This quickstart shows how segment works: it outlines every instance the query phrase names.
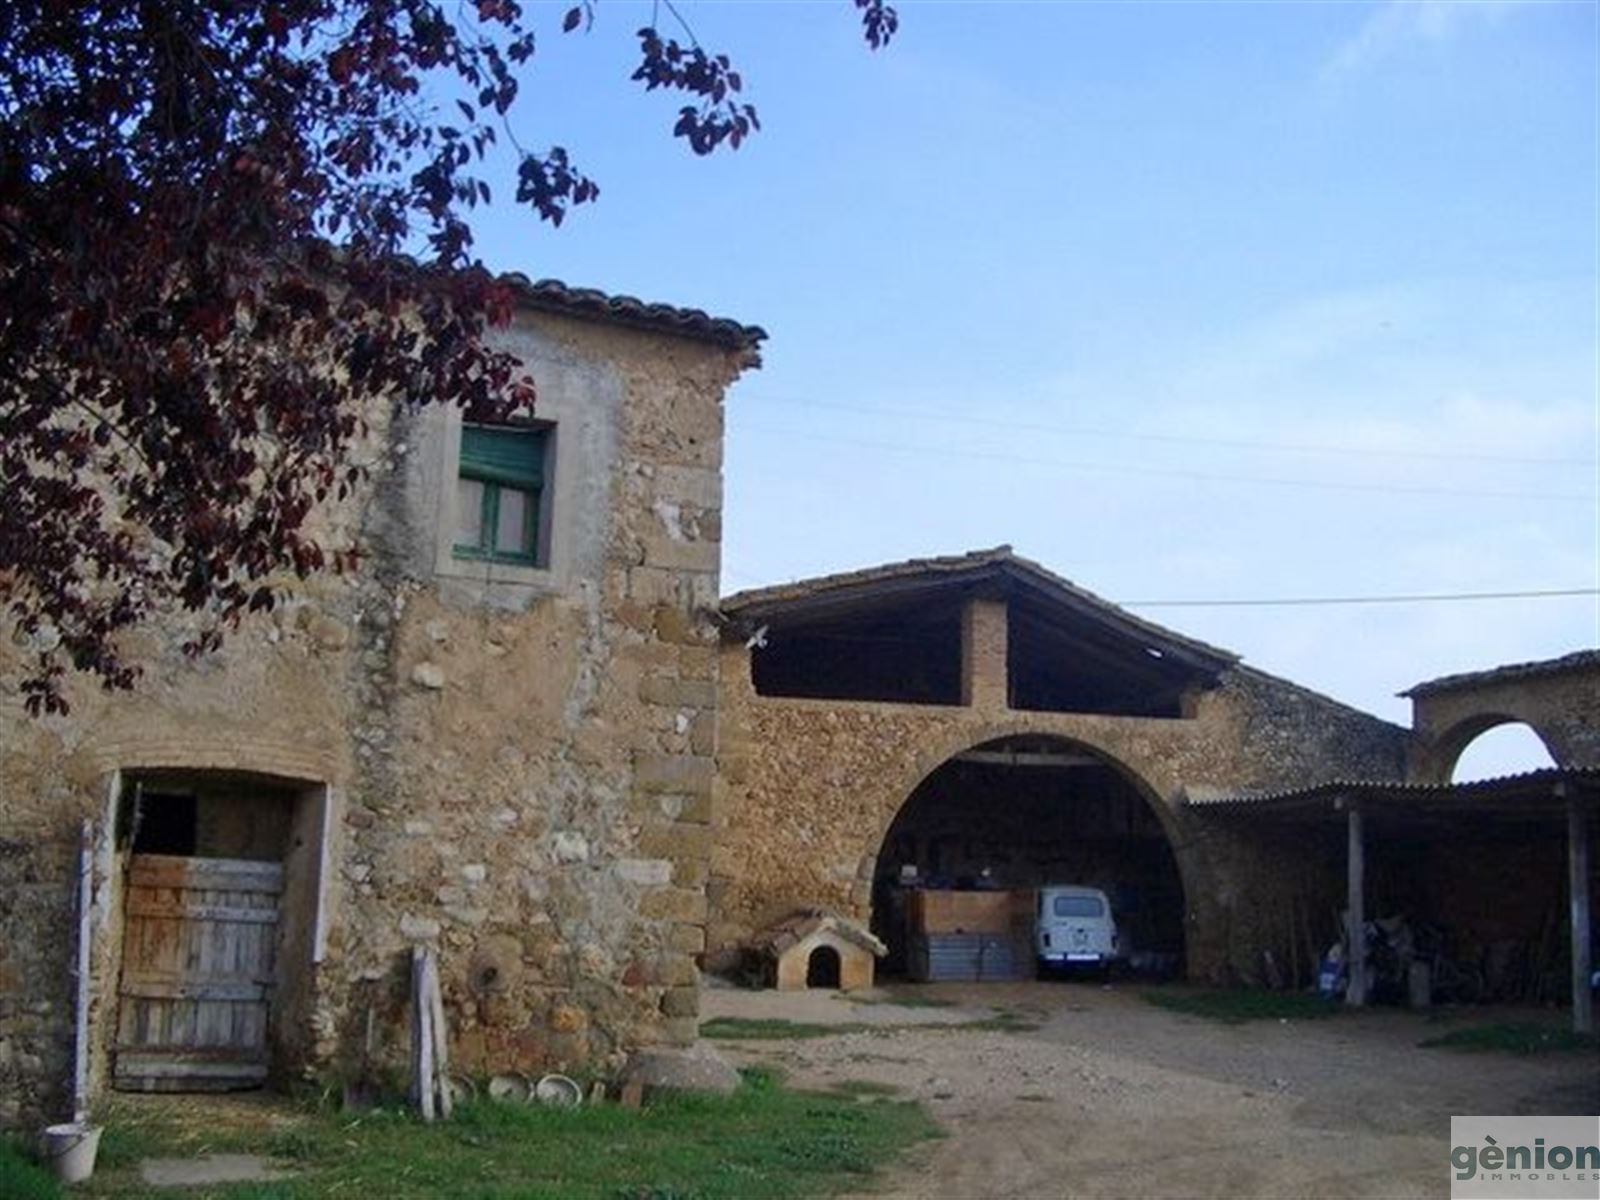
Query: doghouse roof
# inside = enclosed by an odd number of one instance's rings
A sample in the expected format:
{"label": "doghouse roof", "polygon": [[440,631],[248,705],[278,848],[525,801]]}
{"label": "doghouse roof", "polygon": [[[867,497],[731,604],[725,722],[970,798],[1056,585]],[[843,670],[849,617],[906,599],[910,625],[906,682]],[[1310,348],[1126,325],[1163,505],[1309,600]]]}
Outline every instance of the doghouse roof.
{"label": "doghouse roof", "polygon": [[888,948],[875,936],[855,922],[824,909],[798,913],[771,927],[756,938],[753,944],[757,949],[777,958],[818,932],[829,932],[877,957],[885,957]]}

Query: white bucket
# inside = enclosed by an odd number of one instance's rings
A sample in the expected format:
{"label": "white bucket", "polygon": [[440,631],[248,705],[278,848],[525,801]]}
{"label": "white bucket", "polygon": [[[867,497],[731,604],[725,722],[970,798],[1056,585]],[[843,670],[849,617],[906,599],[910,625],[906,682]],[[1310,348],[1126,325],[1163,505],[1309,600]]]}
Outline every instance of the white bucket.
{"label": "white bucket", "polygon": [[42,1157],[45,1163],[54,1173],[58,1181],[64,1184],[74,1184],[89,1179],[93,1173],[99,1142],[104,1127],[81,1123],[67,1123],[46,1127],[42,1134]]}

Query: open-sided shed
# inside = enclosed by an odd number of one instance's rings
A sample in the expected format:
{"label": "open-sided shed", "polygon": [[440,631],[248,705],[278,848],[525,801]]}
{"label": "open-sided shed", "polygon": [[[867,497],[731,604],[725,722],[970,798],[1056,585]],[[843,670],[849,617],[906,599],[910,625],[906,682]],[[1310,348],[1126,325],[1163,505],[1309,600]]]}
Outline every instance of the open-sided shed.
{"label": "open-sided shed", "polygon": [[[1405,894],[1433,906],[1438,916],[1491,920],[1526,906],[1527,899],[1547,893],[1559,897],[1565,880],[1573,1024],[1579,1032],[1593,1032],[1591,901],[1595,885],[1594,812],[1600,805],[1600,768],[1569,766],[1462,784],[1340,780],[1271,794],[1191,797],[1187,806],[1205,819],[1231,823],[1235,829],[1295,826],[1311,841],[1342,842],[1349,927],[1358,930],[1372,912],[1373,865],[1382,862],[1391,895]],[[1348,1001],[1365,1003],[1368,966],[1363,938],[1352,938],[1350,951]]]}

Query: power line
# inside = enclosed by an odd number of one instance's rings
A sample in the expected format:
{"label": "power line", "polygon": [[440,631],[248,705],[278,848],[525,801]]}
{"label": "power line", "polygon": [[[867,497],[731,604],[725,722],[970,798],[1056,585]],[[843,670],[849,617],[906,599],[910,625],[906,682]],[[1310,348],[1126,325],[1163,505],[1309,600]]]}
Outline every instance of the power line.
{"label": "power line", "polygon": [[1468,461],[1543,466],[1596,466],[1595,460],[1574,458],[1519,456],[1466,452],[1389,450],[1335,445],[1126,431],[1095,427],[1026,422],[968,414],[939,413],[922,410],[883,408],[816,399],[757,392],[744,394],[750,399],[794,406],[828,409],[855,414],[918,420],[927,420],[1037,432],[1159,443],[1205,445],[1247,449],[1377,458],[1416,459],[1451,462]]}
{"label": "power line", "polygon": [[1596,497],[1576,494],[1437,487],[1418,485],[1384,484],[1253,476],[1125,464],[1067,460],[952,447],[907,445],[768,426],[746,424],[740,427],[745,432],[767,433],[802,439],[904,454],[939,454],[967,460],[981,459],[1047,466],[1061,469],[1182,478],[1198,481],[1240,483],[1257,485],[1347,491],[1510,499],[1549,500],[1592,503]]}
{"label": "power line", "polygon": [[1309,597],[1262,599],[1199,599],[1118,601],[1121,606],[1132,608],[1308,606],[1363,605],[1401,603],[1421,603],[1591,596],[1600,596],[1600,588],[1574,588],[1492,592],[1448,593],[1377,596]]}

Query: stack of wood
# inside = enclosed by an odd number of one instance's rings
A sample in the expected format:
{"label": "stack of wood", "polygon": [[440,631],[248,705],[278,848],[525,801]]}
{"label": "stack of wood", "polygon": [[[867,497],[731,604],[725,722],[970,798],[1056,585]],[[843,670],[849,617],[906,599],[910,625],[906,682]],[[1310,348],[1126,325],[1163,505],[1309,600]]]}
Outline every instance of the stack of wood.
{"label": "stack of wood", "polygon": [[437,956],[434,950],[419,945],[412,948],[412,1102],[424,1121],[432,1121],[436,1114],[448,1120],[452,1112],[452,1098],[448,1076],[448,1035],[439,983]]}

